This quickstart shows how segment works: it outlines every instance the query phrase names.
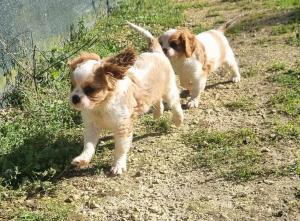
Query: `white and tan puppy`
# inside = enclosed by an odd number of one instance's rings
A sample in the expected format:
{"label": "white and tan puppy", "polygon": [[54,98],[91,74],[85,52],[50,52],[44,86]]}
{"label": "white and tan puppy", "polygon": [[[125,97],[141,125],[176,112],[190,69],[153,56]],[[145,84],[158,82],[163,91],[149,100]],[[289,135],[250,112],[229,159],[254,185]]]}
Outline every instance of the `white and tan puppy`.
{"label": "white and tan puppy", "polygon": [[126,170],[127,153],[131,145],[133,133],[133,117],[138,114],[145,113],[153,105],[155,106],[154,111],[154,116],[159,117],[163,111],[163,100],[170,105],[173,116],[172,120],[177,127],[183,122],[183,114],[180,103],[179,92],[175,80],[175,74],[169,61],[163,53],[157,39],[153,45],[149,45],[155,50],[137,56],[132,49],[128,49],[115,56],[109,57],[101,60],[99,56],[91,53],[87,54],[83,54],[69,62],[71,73],[72,90],[70,96],[70,101],[74,108],[81,111],[84,124],[84,148],[81,154],[73,159],[72,163],[80,168],[86,167],[91,160],[95,152],[95,147],[98,141],[101,129],[108,129],[112,130],[114,136],[115,146],[113,163],[111,169],[112,174],[120,174]]}
{"label": "white and tan puppy", "polygon": [[179,76],[181,86],[188,90],[190,93],[191,97],[187,104],[187,107],[198,107],[198,98],[200,93],[204,91],[207,79],[209,73],[215,71],[221,66],[225,64],[232,70],[233,73],[232,82],[240,82],[240,72],[233,52],[228,41],[224,35],[224,32],[241,16],[237,16],[223,25],[219,28],[215,30],[211,30],[195,35],[187,30],[182,30],[172,29],[167,31],[159,37],[159,42],[161,45],[165,54],[169,59],[175,71]]}

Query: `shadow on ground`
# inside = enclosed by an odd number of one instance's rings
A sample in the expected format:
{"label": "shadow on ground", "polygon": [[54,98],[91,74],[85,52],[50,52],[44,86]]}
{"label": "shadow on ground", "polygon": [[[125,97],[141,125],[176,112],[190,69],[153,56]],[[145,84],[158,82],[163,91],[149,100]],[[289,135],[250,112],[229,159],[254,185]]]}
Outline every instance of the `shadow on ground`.
{"label": "shadow on ground", "polygon": [[[99,171],[103,171],[106,175],[110,176],[110,172],[111,162],[101,161],[102,162],[97,162],[97,164],[87,168],[78,170],[76,168],[69,166],[71,167],[66,168],[58,178],[67,178],[78,177],[97,174],[96,173]],[[109,142],[105,144],[99,145],[96,151],[96,154],[100,156],[100,159],[105,149],[108,149],[113,150],[114,148],[113,136],[107,136],[100,138],[99,143],[104,142]],[[159,136],[163,133],[159,132],[150,132],[152,133],[141,134],[143,135],[133,137],[133,142],[136,142],[145,138],[150,137],[154,137]]]}
{"label": "shadow on ground", "polygon": [[38,180],[42,181],[46,180],[50,180],[62,171],[63,171],[66,166],[70,164],[70,160],[80,152],[81,146],[79,141],[75,141],[74,138],[68,135],[62,135],[56,138],[50,133],[46,133],[46,132],[29,138],[19,145],[12,148],[13,150],[9,153],[0,156],[0,170],[2,179],[1,180],[4,185],[11,187],[16,188],[21,184]]}
{"label": "shadow on ground", "polygon": [[249,16],[245,15],[245,19],[241,19],[243,20],[238,24],[237,24],[231,29],[228,31],[233,33],[240,32],[251,32],[257,30],[259,30],[265,27],[282,24],[286,25],[287,24],[300,24],[300,8],[296,8],[289,11],[280,12],[272,15],[268,16],[263,15],[258,17],[257,15],[251,16]]}
{"label": "shadow on ground", "polygon": [[[94,167],[83,170],[76,170],[70,166],[71,160],[81,152],[83,145],[80,141],[74,140],[74,137],[63,135],[55,139],[51,134],[45,133],[31,137],[24,141],[24,143],[12,149],[15,149],[7,154],[0,156],[0,162],[1,180],[3,185],[15,188],[19,187],[22,184],[32,182],[36,180],[43,181],[56,181],[62,178],[68,178],[78,176],[92,175],[96,173],[96,171],[100,169],[108,173],[111,165],[107,162],[100,162],[100,164]],[[100,145],[97,150],[97,154],[101,155],[105,148],[114,149],[114,142],[109,142],[106,144]],[[133,142],[143,139],[150,136],[158,136],[162,134],[154,132],[133,137]],[[99,142],[113,140],[113,136],[108,136],[100,138]]]}

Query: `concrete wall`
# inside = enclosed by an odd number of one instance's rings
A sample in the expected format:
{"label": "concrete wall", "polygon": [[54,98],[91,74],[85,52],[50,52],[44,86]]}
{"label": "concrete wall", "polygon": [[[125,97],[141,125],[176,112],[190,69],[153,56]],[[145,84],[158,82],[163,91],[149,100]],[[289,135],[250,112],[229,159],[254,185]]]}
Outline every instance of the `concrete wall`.
{"label": "concrete wall", "polygon": [[[92,26],[98,16],[103,16],[116,4],[116,0],[0,0],[0,40],[4,41],[8,51],[18,54],[22,48],[30,47],[32,41],[40,47],[45,47],[45,45],[49,45],[49,42],[55,42],[62,38],[68,38],[71,24],[76,24],[83,16],[88,25]],[[0,45],[0,92],[3,87],[4,81],[2,74],[9,64],[9,59],[1,43]]]}

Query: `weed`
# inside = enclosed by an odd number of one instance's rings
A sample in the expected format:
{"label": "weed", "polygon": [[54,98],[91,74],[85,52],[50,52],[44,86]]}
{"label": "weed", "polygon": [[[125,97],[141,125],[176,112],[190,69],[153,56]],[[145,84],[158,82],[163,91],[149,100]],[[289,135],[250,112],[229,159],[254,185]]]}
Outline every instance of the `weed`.
{"label": "weed", "polygon": [[71,215],[72,206],[69,204],[63,203],[58,200],[53,199],[49,198],[51,199],[46,199],[39,203],[43,204],[43,208],[39,210],[35,211],[30,210],[26,209],[22,209],[17,212],[14,218],[14,220],[21,221],[41,221],[45,220],[54,221],[59,221],[68,220],[68,219],[72,214]]}
{"label": "weed", "polygon": [[267,70],[275,72],[277,71],[280,71],[285,69],[285,64],[283,63],[277,62],[279,63],[275,63]]}
{"label": "weed", "polygon": [[291,8],[300,7],[300,4],[299,0],[268,0],[263,3],[272,8],[274,7],[274,6],[279,9],[287,9]]}
{"label": "weed", "polygon": [[204,130],[200,130],[190,134],[186,134],[184,137],[185,144],[194,147],[198,153],[196,159],[195,158],[196,163],[202,167],[206,167],[227,178],[227,179],[245,181],[251,179],[263,173],[261,162],[261,153],[255,146],[256,140],[256,136],[250,129],[243,129],[239,131],[213,132],[209,132]]}
{"label": "weed", "polygon": [[216,11],[208,11],[206,15],[207,18],[212,17],[216,17],[220,15],[220,13]]}
{"label": "weed", "polygon": [[294,35],[288,38],[286,42],[287,42],[287,44],[294,46],[300,46],[300,30],[298,30]]}
{"label": "weed", "polygon": [[297,142],[299,141],[300,137],[300,120],[294,120],[296,121],[292,121],[285,123],[278,122],[275,129],[276,135],[276,140],[293,140]]}
{"label": "weed", "polygon": [[142,125],[147,129],[145,130],[149,133],[169,133],[171,130],[171,120],[165,116],[161,117],[160,118],[156,120],[151,117],[153,116],[147,115],[141,119]]}
{"label": "weed", "polygon": [[270,103],[273,105],[283,113],[284,113],[291,116],[298,116],[300,113],[300,71],[299,67],[294,68],[296,69],[291,69],[284,71],[283,72],[284,68],[282,65],[278,65],[274,66],[274,64],[271,70],[275,71],[278,73],[271,79],[277,84],[282,87],[282,88],[279,93],[275,95],[271,98]]}
{"label": "weed", "polygon": [[245,97],[241,97],[234,101],[229,102],[224,104],[225,107],[232,111],[237,110],[249,110],[253,108],[253,104],[252,103],[249,99]]}
{"label": "weed", "polygon": [[248,68],[248,69],[244,71],[242,76],[248,78],[249,77],[253,77],[257,75],[258,74],[258,70],[252,67]]}
{"label": "weed", "polygon": [[271,98],[271,104],[275,106],[280,112],[291,116],[298,116],[300,113],[300,92],[296,90],[296,91],[292,89],[287,89],[283,90],[276,95]]}
{"label": "weed", "polygon": [[296,25],[294,24],[289,24],[291,25],[286,24],[282,24],[280,25],[274,26],[273,25],[271,34],[274,35],[279,35],[293,32],[296,28]]}

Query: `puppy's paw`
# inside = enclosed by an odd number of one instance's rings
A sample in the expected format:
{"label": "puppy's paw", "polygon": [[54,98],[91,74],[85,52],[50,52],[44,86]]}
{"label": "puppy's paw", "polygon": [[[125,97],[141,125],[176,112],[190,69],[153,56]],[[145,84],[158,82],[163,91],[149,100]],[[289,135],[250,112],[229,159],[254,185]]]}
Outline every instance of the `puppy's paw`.
{"label": "puppy's paw", "polygon": [[190,99],[192,100],[188,101],[187,106],[187,108],[197,108],[199,106],[199,102],[198,99]]}
{"label": "puppy's paw", "polygon": [[240,82],[240,76],[234,76],[232,79],[233,82],[236,83]]}
{"label": "puppy's paw", "polygon": [[112,166],[110,171],[112,174],[113,175],[121,175],[124,171],[125,173],[127,169],[126,166],[126,162],[125,164],[123,163],[119,164],[121,163],[117,163],[117,164]]}
{"label": "puppy's paw", "polygon": [[75,166],[79,169],[84,169],[88,167],[90,161],[82,156],[78,156],[72,160],[71,164]]}
{"label": "puppy's paw", "polygon": [[183,120],[183,114],[182,113],[179,115],[180,114],[176,115],[174,114],[172,118],[172,120],[174,123],[176,127],[178,127],[182,124]]}

